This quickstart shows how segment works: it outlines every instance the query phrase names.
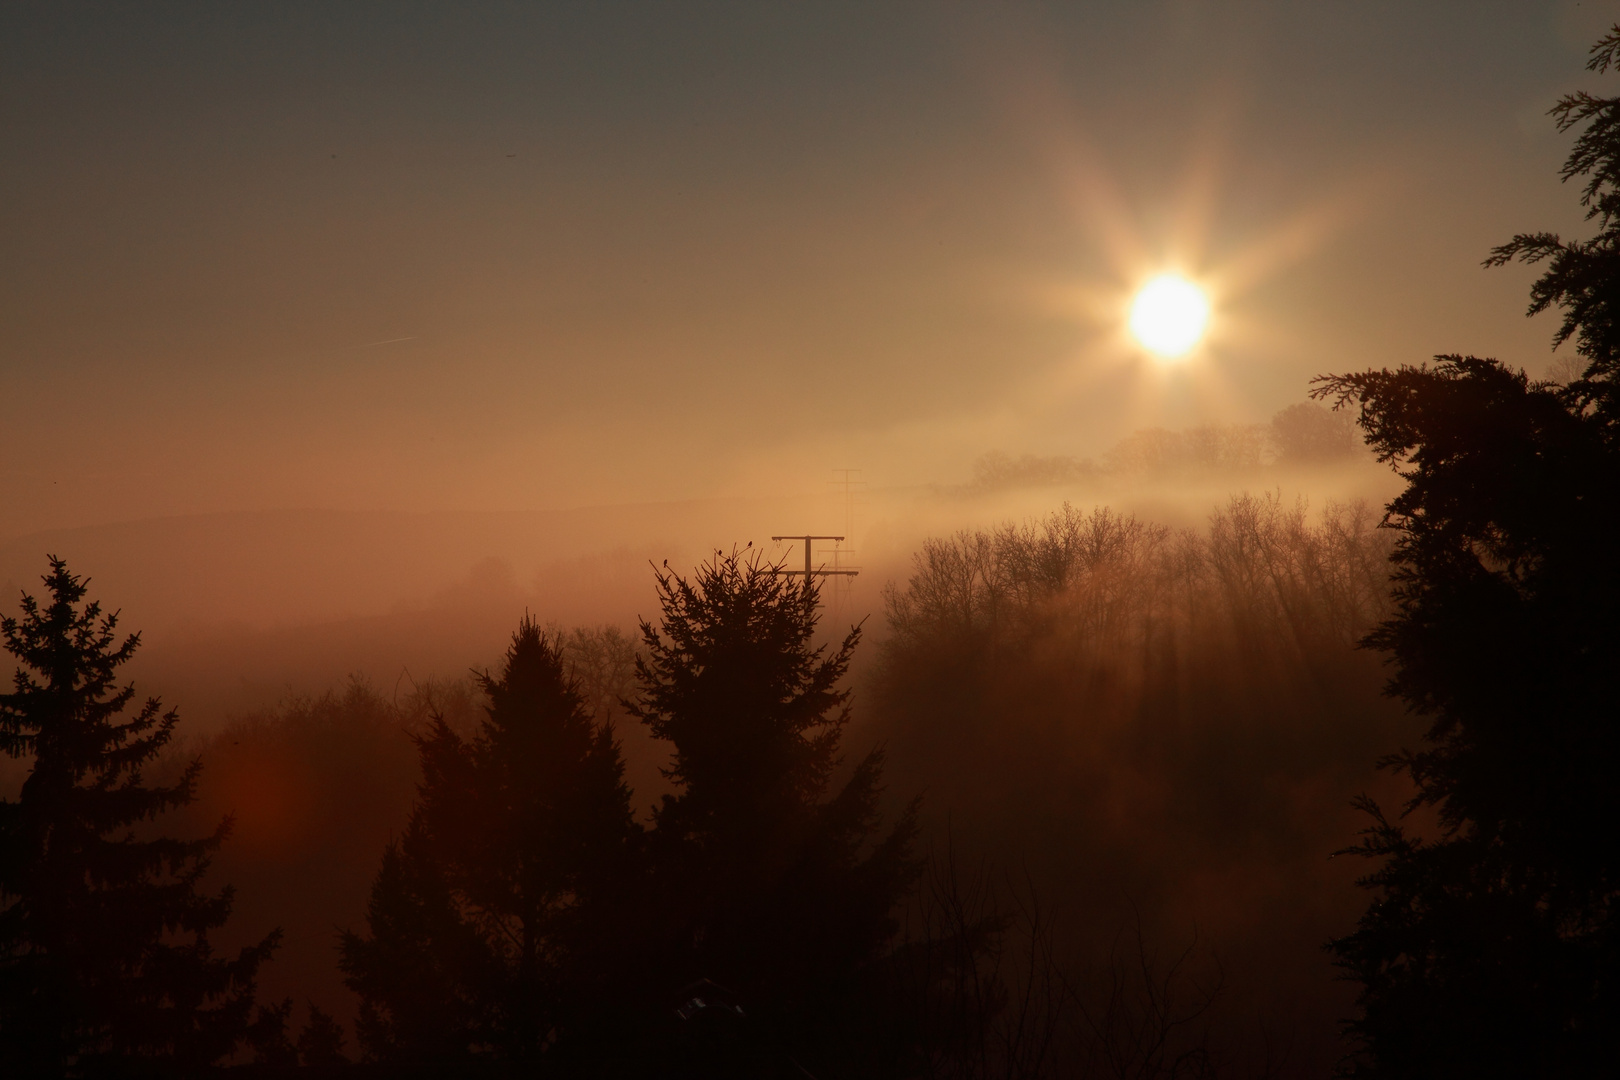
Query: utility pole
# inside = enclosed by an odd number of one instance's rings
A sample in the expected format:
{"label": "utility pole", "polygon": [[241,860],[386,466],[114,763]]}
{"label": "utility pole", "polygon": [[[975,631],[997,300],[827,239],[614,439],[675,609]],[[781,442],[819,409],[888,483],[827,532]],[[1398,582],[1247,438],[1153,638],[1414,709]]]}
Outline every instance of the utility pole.
{"label": "utility pole", "polygon": [[852,577],[858,575],[858,570],[817,568],[813,565],[813,541],[829,539],[839,542],[844,540],[844,536],[818,535],[780,535],[771,537],[773,543],[790,540],[803,542],[804,548],[804,567],[803,571],[778,569],[775,573],[786,576],[805,576],[807,585],[815,576],[826,577],[841,576]]}
{"label": "utility pole", "polygon": [[[804,570],[777,569],[776,573],[785,576],[804,576],[807,585],[817,577],[828,579],[858,577],[859,569],[840,567],[839,558],[854,553],[840,546],[852,530],[854,494],[857,489],[865,486],[864,482],[857,479],[860,473],[858,469],[833,470],[841,478],[830,482],[843,487],[845,501],[845,523],[846,535],[822,535],[808,534],[771,536],[772,542],[795,541],[804,544]],[[829,540],[836,542],[832,550],[833,562],[830,568],[824,563],[818,567],[814,560],[814,541]],[[833,589],[831,597],[821,596],[835,616],[845,599],[846,582],[844,587]]]}

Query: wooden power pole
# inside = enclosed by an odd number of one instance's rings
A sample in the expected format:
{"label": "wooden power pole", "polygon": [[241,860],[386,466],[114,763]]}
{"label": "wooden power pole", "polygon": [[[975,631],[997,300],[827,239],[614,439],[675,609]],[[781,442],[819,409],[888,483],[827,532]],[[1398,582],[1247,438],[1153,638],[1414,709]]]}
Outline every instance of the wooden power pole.
{"label": "wooden power pole", "polygon": [[817,567],[813,566],[813,541],[828,539],[840,542],[844,541],[844,536],[812,535],[793,535],[771,536],[773,543],[790,540],[803,542],[804,548],[804,570],[779,569],[775,573],[786,576],[805,576],[807,584],[816,576],[826,577],[837,576],[853,577],[858,575],[858,570]]}

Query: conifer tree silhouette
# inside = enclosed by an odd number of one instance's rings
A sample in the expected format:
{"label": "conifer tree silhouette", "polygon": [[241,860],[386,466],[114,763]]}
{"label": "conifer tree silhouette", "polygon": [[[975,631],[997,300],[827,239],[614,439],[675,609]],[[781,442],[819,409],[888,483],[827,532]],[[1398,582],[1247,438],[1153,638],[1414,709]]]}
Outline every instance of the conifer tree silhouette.
{"label": "conifer tree silhouette", "polygon": [[[1614,320],[1620,277],[1620,101],[1577,94],[1556,107],[1561,126],[1591,120],[1563,172],[1592,177],[1585,198],[1604,228],[1591,242],[1565,244],[1549,235],[1518,236],[1488,262],[1552,260],[1533,292],[1531,314],[1558,303],[1567,313],[1558,341],[1575,336],[1586,373],[1567,385],[1536,383],[1492,360],[1445,355],[1435,365],[1325,377],[1316,392],[1360,407],[1360,423],[1382,459],[1401,467],[1408,486],[1389,506],[1388,524],[1399,530],[1394,577],[1396,613],[1367,639],[1394,661],[1390,690],[1431,722],[1423,748],[1394,754],[1384,764],[1409,773],[1416,790],[1408,810],[1430,809],[1439,833],[1426,839],[1364,799],[1371,823],[1355,851],[1380,861],[1364,882],[1376,895],[1354,932],[1330,944],[1349,977],[1361,984],[1361,1015],[1349,1026],[1360,1051],[1351,1064],[1358,1075],[1385,1077],[1602,1075],[1613,1071],[1620,1007],[1620,735],[1615,695],[1620,663],[1620,569],[1614,554],[1620,530],[1620,414],[1615,393],[1620,347]],[[1594,70],[1605,70],[1620,51],[1620,26],[1595,48]]]}
{"label": "conifer tree silhouette", "polygon": [[152,699],[124,718],[135,689],[117,685],[117,671],[139,647],[138,634],[117,640],[117,614],[103,615],[97,603],[82,604],[87,585],[54,556],[44,581],[50,597],[44,605],[25,595],[21,617],[0,620],[6,650],[19,662],[10,694],[0,695],[0,748],[13,757],[34,759],[17,800],[0,800],[0,1066],[15,1076],[183,1074],[223,1058],[247,1036],[258,968],[279,940],[279,930],[229,959],[214,956],[207,937],[230,915],[232,890],[207,894],[198,888],[214,852],[229,832],[228,819],[208,838],[182,840],[152,835],[147,823],[192,800],[201,765],[194,761],[172,787],[145,786],[141,770],[169,741],[179,718]]}
{"label": "conifer tree silhouette", "polygon": [[311,1003],[306,1024],[296,1043],[298,1058],[304,1066],[315,1068],[330,1068],[348,1064],[348,1059],[343,1051],[345,1041],[342,1027],[335,1018]]}
{"label": "conifer tree silhouette", "polygon": [[[1591,239],[1566,242],[1553,233],[1520,234],[1494,250],[1485,265],[1495,267],[1519,261],[1529,264],[1547,263],[1547,270],[1532,286],[1528,315],[1533,316],[1556,306],[1564,313],[1553,340],[1555,348],[1573,338],[1586,368],[1564,389],[1563,396],[1573,406],[1594,412],[1611,433],[1620,428],[1620,294],[1615,287],[1620,280],[1620,97],[1599,97],[1583,91],[1563,96],[1551,111],[1561,133],[1585,124],[1560,172],[1563,181],[1584,177],[1581,198],[1588,220],[1596,220],[1600,229]],[[1620,27],[1619,23],[1592,48],[1587,69],[1601,75],[1620,64]]]}
{"label": "conifer tree silhouette", "polygon": [[670,984],[707,978],[733,989],[751,1016],[809,1067],[851,1066],[859,1014],[871,1015],[874,972],[895,931],[894,908],[916,878],[914,803],[887,833],[880,833],[881,750],[868,753],[829,797],[849,708],[849,691],[840,687],[861,632],[857,626],[832,649],[814,644],[819,596],[814,583],[781,576],[762,557],[719,552],[688,580],[665,570],[656,576],[663,618],[657,628],[643,620],[644,655],[636,663],[642,693],[629,710],[673,749],[666,775],[679,787],[655,810],[654,865]]}
{"label": "conifer tree silhouette", "polygon": [[359,1032],[363,1049],[372,1059],[451,1062],[479,1057],[526,1065],[585,1040],[606,1011],[601,999],[618,973],[616,916],[632,886],[625,878],[637,832],[611,725],[595,723],[564,663],[561,646],[526,617],[515,632],[500,675],[478,677],[489,702],[476,735],[466,740],[439,717],[418,741],[423,777],[407,830],[385,853],[367,911],[369,935],[344,934],[341,961],[349,985],[363,998]]}

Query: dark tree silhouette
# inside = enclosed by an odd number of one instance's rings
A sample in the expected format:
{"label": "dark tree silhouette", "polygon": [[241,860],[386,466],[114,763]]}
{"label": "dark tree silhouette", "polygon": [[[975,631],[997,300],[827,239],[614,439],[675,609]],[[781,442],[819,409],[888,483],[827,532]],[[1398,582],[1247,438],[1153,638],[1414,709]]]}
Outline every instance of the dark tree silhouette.
{"label": "dark tree silhouette", "polygon": [[603,1004],[624,964],[620,917],[634,885],[629,860],[638,831],[631,814],[621,758],[610,725],[595,723],[564,663],[561,647],[527,617],[515,633],[499,677],[479,676],[488,701],[486,718],[472,739],[463,739],[440,717],[418,741],[423,777],[406,833],[386,853],[371,892],[367,937],[347,932],[342,939],[342,966],[349,984],[363,999],[358,1033],[367,1056],[384,1060],[453,1061],[482,1056],[523,1065],[599,1037],[612,1011]]}
{"label": "dark tree silhouette", "polygon": [[834,792],[841,732],[849,716],[849,691],[839,688],[860,635],[854,627],[835,648],[813,645],[819,596],[814,583],[784,576],[759,556],[731,552],[704,563],[690,581],[668,571],[657,574],[662,616],[659,628],[643,621],[644,655],[636,662],[641,695],[629,710],[673,748],[667,775],[679,788],[657,808],[654,853],[669,986],[707,977],[734,989],[756,1024],[810,1065],[858,1066],[861,1018],[871,1019],[877,969],[896,928],[894,909],[915,878],[915,805],[886,833],[880,833],[881,751],[866,754]]}
{"label": "dark tree silhouette", "polygon": [[[1517,260],[1532,264],[1547,261],[1547,271],[1532,285],[1529,316],[1557,306],[1564,314],[1554,338],[1554,348],[1574,338],[1586,368],[1567,388],[1564,397],[1573,407],[1593,409],[1606,423],[1612,436],[1620,416],[1620,260],[1620,97],[1603,98],[1579,91],[1561,98],[1551,111],[1561,132],[1585,125],[1561,171],[1563,181],[1585,177],[1580,203],[1587,208],[1587,220],[1597,220],[1599,231],[1588,240],[1565,242],[1553,233],[1521,234],[1494,250],[1485,265],[1498,267]],[[1593,47],[1587,69],[1601,75],[1620,62],[1620,28],[1619,24]]]}
{"label": "dark tree silhouette", "polygon": [[311,1004],[306,1024],[297,1041],[296,1046],[299,1059],[304,1066],[315,1068],[330,1068],[348,1064],[348,1057],[343,1053],[345,1040],[342,1027],[335,1018]]}
{"label": "dark tree silhouette", "polygon": [[149,822],[192,799],[201,765],[194,761],[172,787],[144,786],[141,769],[169,742],[179,717],[151,698],[126,718],[135,689],[117,685],[117,671],[137,650],[139,635],[117,640],[115,615],[103,615],[97,603],[83,604],[87,585],[54,556],[44,582],[51,596],[43,607],[30,595],[22,599],[22,617],[0,620],[6,650],[19,661],[11,693],[0,696],[0,748],[13,757],[34,759],[17,801],[0,800],[0,1043],[8,1076],[175,1074],[199,1068],[228,1055],[247,1035],[258,967],[277,945],[279,930],[229,959],[214,956],[207,935],[226,921],[233,901],[229,886],[212,895],[198,889],[213,854],[228,833],[228,819],[209,837],[188,841],[153,835]]}
{"label": "dark tree silhouette", "polygon": [[275,1004],[260,1006],[247,1040],[253,1051],[253,1062],[260,1074],[283,1075],[296,1069],[299,1064],[321,1070],[330,1070],[351,1064],[344,1052],[345,1037],[341,1023],[313,1003],[309,1003],[306,1023],[296,1042],[288,1034],[288,1023],[293,1004],[291,997]]}
{"label": "dark tree silhouette", "polygon": [[[1551,258],[1551,267],[1535,286],[1532,314],[1556,302],[1567,310],[1559,342],[1575,335],[1586,373],[1566,386],[1534,382],[1492,360],[1445,355],[1435,365],[1324,378],[1316,393],[1360,406],[1360,424],[1381,458],[1401,469],[1407,488],[1389,505],[1387,523],[1400,532],[1393,559],[1396,612],[1366,640],[1393,660],[1391,691],[1431,722],[1423,748],[1394,755],[1385,764],[1410,774],[1416,791],[1407,811],[1431,816],[1438,833],[1426,841],[1364,799],[1371,823],[1356,851],[1381,861],[1364,882],[1376,895],[1355,932],[1331,944],[1348,976],[1361,983],[1361,1016],[1349,1026],[1361,1049],[1354,1069],[1369,1076],[1596,1076],[1612,1070],[1620,1013],[1620,735],[1616,699],[1620,662],[1620,571],[1615,556],[1620,527],[1620,421],[1613,392],[1619,343],[1612,317],[1620,284],[1617,236],[1620,100],[1573,95],[1555,109],[1562,126],[1591,120],[1563,172],[1593,177],[1584,196],[1604,224],[1594,241],[1566,244],[1551,236],[1520,236],[1490,260]],[[1595,49],[1594,69],[1604,71],[1620,48],[1620,27]]]}

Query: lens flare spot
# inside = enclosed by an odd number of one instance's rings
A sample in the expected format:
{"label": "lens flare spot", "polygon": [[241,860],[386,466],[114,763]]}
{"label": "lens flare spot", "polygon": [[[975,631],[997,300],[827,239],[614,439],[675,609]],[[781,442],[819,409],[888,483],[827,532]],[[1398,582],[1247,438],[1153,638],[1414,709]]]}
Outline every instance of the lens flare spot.
{"label": "lens flare spot", "polygon": [[1210,301],[1198,286],[1178,275],[1166,274],[1150,279],[1137,294],[1130,309],[1129,326],[1132,333],[1145,348],[1159,357],[1169,359],[1184,356],[1198,344],[1208,324],[1210,313]]}

